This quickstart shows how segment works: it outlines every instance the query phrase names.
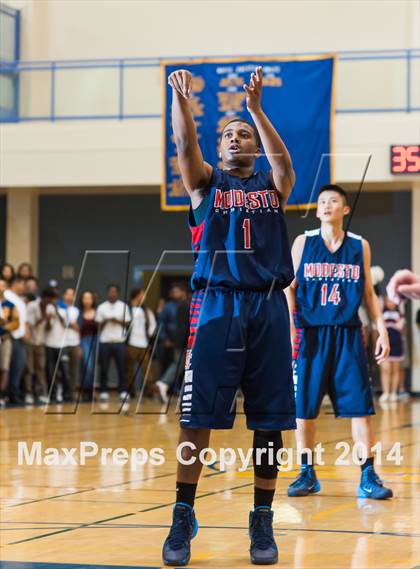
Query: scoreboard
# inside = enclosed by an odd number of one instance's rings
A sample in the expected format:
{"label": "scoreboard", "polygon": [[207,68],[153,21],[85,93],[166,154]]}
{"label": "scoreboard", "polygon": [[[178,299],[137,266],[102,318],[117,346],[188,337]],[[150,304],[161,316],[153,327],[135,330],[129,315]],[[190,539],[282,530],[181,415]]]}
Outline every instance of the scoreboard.
{"label": "scoreboard", "polygon": [[420,173],[420,145],[391,145],[391,174],[407,174]]}

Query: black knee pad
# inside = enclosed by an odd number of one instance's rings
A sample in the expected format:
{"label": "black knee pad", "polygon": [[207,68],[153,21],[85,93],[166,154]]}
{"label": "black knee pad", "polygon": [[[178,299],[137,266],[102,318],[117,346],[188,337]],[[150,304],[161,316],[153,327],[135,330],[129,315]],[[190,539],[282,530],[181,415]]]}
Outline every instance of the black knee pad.
{"label": "black knee pad", "polygon": [[275,479],[278,474],[279,461],[277,459],[277,453],[283,446],[282,435],[280,431],[271,431],[255,430],[253,440],[253,459],[255,475],[260,478],[267,479]]}

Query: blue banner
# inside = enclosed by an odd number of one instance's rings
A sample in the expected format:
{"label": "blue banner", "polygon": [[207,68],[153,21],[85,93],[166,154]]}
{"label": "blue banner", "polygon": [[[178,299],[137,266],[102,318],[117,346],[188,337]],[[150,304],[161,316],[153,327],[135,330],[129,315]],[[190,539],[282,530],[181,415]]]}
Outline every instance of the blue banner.
{"label": "blue banner", "polygon": [[[218,156],[218,146],[219,138],[225,124],[234,117],[251,118],[246,109],[243,84],[249,82],[250,75],[260,64],[264,70],[262,108],[284,141],[291,155],[296,176],[296,183],[288,202],[288,209],[296,209],[304,205],[314,205],[320,187],[333,181],[331,153],[332,139],[332,123],[334,116],[334,56],[321,57],[287,60],[277,59],[232,59],[179,62],[163,62],[164,98],[164,176],[161,191],[161,205],[163,210],[179,210],[188,208],[189,201],[180,176],[171,124],[171,110],[172,90],[167,81],[169,74],[178,69],[188,69],[194,75],[190,102],[197,128],[199,143],[205,160],[213,166],[221,166]],[[266,157],[259,157],[254,165],[256,169],[270,170]]]}

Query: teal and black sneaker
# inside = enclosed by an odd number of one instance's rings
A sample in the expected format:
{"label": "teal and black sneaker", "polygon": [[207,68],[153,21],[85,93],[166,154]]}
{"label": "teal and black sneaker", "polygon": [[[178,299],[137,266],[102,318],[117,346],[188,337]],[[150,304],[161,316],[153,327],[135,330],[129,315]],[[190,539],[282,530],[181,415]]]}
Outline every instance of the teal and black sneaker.
{"label": "teal and black sneaker", "polygon": [[393,494],[392,490],[383,486],[383,482],[382,482],[372,466],[368,466],[362,471],[360,483],[357,492],[357,497],[362,498],[367,498],[379,500],[391,498]]}
{"label": "teal and black sneaker", "polygon": [[316,493],[320,491],[321,487],[316,475],[314,467],[311,465],[302,465],[300,474],[293,483],[289,485],[287,493],[289,497],[296,497],[307,496],[310,494]]}
{"label": "teal and black sneaker", "polygon": [[173,510],[173,517],[171,529],[163,547],[163,561],[165,565],[174,566],[183,566],[187,565],[190,559],[190,542],[196,535],[198,531],[198,523],[195,517],[194,511],[190,505],[182,503],[176,503]]}
{"label": "teal and black sneaker", "polygon": [[270,508],[264,507],[259,507],[250,512],[249,523],[249,535],[251,542],[250,551],[251,563],[259,565],[268,565],[277,563],[278,559],[278,550],[274,539],[272,523],[273,523],[273,512]]}

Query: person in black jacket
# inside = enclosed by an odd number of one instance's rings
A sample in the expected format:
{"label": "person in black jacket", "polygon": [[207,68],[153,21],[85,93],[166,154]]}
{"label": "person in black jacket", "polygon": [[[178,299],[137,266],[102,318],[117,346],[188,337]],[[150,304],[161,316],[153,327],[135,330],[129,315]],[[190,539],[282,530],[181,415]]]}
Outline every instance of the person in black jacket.
{"label": "person in black jacket", "polygon": [[[174,326],[169,340],[173,348],[173,356],[171,362],[160,379],[155,384],[155,388],[163,403],[167,403],[169,390],[178,377],[183,366],[183,356],[187,340],[189,328],[189,306],[187,288],[183,283],[177,283],[171,287],[172,298],[177,304],[174,321]],[[176,299],[174,294],[176,291]]]}

